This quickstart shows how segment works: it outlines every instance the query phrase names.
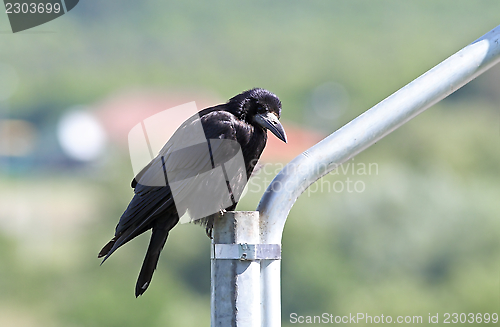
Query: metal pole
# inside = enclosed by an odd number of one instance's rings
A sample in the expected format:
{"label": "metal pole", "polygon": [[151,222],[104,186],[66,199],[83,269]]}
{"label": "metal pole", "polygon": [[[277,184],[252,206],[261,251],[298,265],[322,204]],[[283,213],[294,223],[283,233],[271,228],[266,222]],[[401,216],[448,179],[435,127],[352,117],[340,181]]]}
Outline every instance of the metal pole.
{"label": "metal pole", "polygon": [[[282,233],[287,216],[297,198],[315,181],[355,155],[367,148],[411,119],[487,70],[500,61],[500,25],[413,81],[294,159],[272,181],[261,200],[257,209],[260,213],[261,241],[268,244],[281,244]],[[275,261],[269,264],[261,263],[261,279],[263,292],[262,307],[263,327],[277,327],[281,325],[280,282],[280,261]]]}
{"label": "metal pole", "polygon": [[261,327],[260,306],[260,262],[255,260],[246,260],[251,254],[248,245],[260,243],[258,212],[226,212],[222,218],[216,218],[214,222],[211,256],[211,327],[228,327],[244,326],[253,327]]}
{"label": "metal pole", "polygon": [[221,327],[257,327],[262,326],[261,308],[262,292],[260,274],[261,262],[279,261],[281,257],[281,246],[277,244],[261,244],[259,232],[259,214],[256,210],[249,212],[226,212],[222,218],[216,218],[214,222],[211,258],[211,325]]}

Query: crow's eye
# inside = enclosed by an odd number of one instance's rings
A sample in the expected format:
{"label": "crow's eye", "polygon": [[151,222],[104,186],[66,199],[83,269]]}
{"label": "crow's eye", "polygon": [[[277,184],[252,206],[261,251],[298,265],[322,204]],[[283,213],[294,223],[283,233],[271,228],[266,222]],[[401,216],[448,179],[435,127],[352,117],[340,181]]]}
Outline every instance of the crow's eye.
{"label": "crow's eye", "polygon": [[266,112],[266,110],[262,105],[258,105],[257,110],[258,113],[262,113]]}

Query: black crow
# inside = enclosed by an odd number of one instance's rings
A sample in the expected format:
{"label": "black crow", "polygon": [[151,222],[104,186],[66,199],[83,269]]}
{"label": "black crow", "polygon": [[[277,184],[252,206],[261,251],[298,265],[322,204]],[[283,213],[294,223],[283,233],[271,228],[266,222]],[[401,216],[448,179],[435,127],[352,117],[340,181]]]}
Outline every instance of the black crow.
{"label": "black crow", "polygon": [[[244,187],[264,149],[267,141],[267,130],[286,143],[286,134],[279,120],[281,112],[281,102],[276,95],[264,89],[255,88],[232,97],[227,103],[204,109],[184,122],[160,151],[158,155],[134,178],[131,184],[135,194],[127,208],[121,217],[115,231],[115,236],[101,250],[97,257],[104,257],[103,263],[117,248],[150,229],[153,229],[149,245],[137,282],[135,292],[136,297],[143,294],[149,286],[161,252],[169,232],[185,214],[192,221],[205,223],[209,237],[214,218],[227,210],[234,210]],[[201,131],[202,140],[195,140]]]}

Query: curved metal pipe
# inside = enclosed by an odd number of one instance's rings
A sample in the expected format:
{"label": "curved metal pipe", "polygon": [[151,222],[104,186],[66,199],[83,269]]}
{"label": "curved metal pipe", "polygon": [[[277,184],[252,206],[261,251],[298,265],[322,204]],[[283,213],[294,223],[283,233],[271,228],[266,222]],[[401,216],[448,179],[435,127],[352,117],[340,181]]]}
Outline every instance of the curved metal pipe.
{"label": "curved metal pipe", "polygon": [[[261,200],[257,209],[260,213],[260,235],[262,243],[281,244],[283,228],[290,210],[297,199],[312,183],[384,137],[414,117],[470,81],[500,61],[500,26],[497,27],[436,66],[341,128],[291,161],[272,181]],[[262,307],[263,326],[281,326],[280,285],[279,281],[280,269],[280,261],[262,262],[261,273],[263,290]]]}
{"label": "curved metal pipe", "polygon": [[260,213],[261,224],[268,227],[261,228],[261,236],[264,243],[276,244],[281,242],[283,227],[289,212],[298,197],[314,182],[341,164],[373,144],[431,106],[438,102],[482,73],[500,61],[500,25],[413,81],[338,130],[294,159],[284,167],[271,183],[262,198],[257,208]]}

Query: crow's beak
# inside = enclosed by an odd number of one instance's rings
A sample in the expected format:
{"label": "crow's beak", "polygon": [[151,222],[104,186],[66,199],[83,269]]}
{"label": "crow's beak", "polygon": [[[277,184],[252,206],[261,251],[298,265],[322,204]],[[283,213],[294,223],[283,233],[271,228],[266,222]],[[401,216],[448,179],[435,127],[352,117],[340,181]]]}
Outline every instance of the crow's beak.
{"label": "crow's beak", "polygon": [[284,142],[287,143],[286,133],[283,127],[279,121],[276,115],[268,112],[263,114],[256,114],[254,117],[254,121],[259,125],[266,129],[270,130],[275,136]]}

